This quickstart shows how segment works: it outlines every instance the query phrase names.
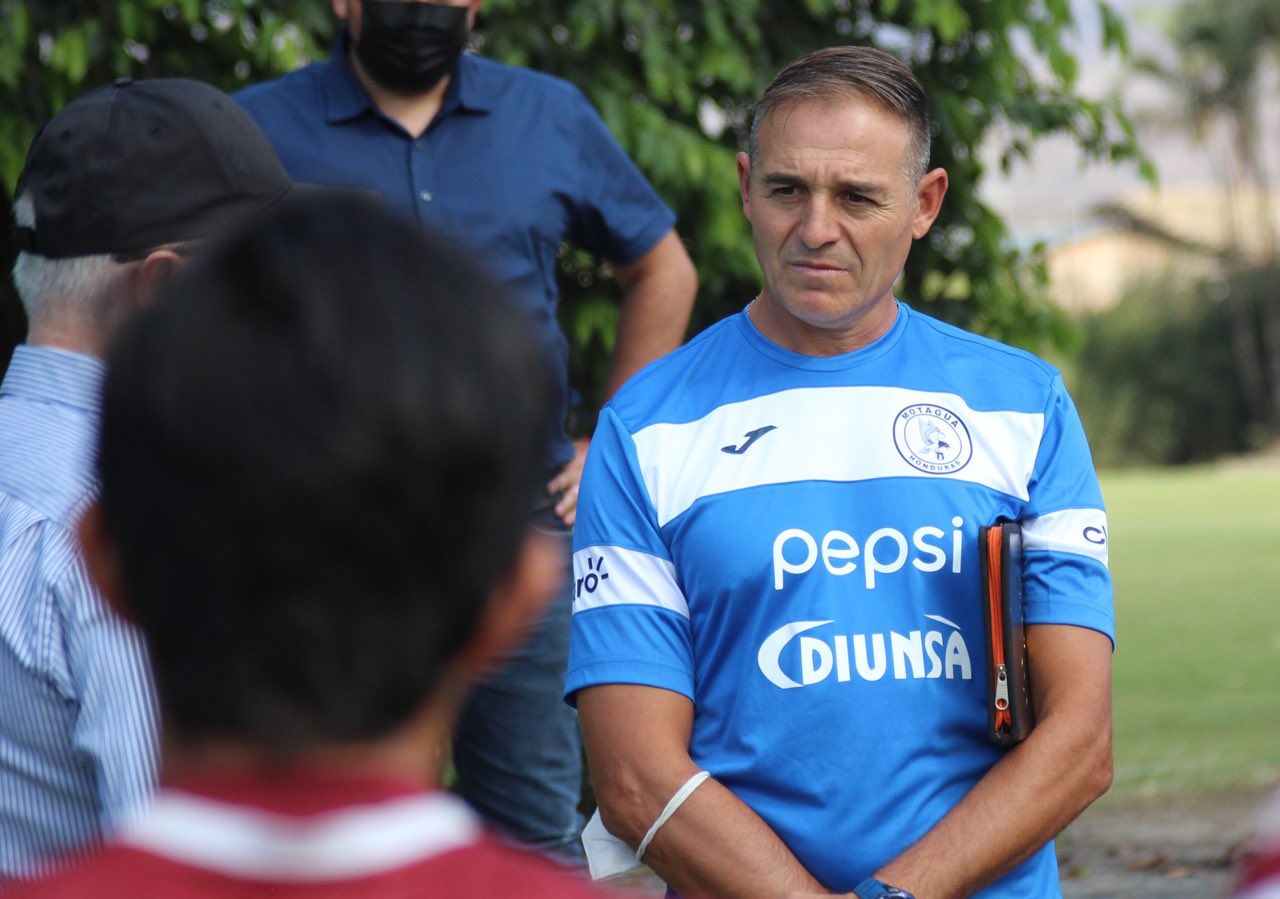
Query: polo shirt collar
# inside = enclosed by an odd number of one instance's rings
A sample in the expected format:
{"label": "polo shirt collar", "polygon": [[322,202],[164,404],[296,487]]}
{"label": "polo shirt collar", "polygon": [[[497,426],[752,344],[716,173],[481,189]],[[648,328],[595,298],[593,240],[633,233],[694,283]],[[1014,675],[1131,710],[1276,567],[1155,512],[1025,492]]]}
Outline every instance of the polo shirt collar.
{"label": "polo shirt collar", "polygon": [[[402,792],[392,783],[350,781],[327,785],[324,779],[292,778],[288,772],[265,780],[251,777],[207,790],[167,787],[161,791],[150,808],[125,825],[118,837],[122,845],[178,863],[242,879],[283,884],[314,884],[321,892],[334,892],[334,882],[381,876],[483,843],[483,827],[476,815],[460,799],[444,792]],[[216,793],[229,791],[240,800],[223,801]],[[327,803],[307,794],[316,790],[329,795]]]}
{"label": "polo shirt collar", "polygon": [[377,112],[371,99],[360,84],[349,65],[347,55],[348,36],[344,30],[339,36],[332,49],[329,63],[321,73],[321,83],[325,101],[327,118],[330,123],[338,123],[356,118],[367,112]]}
{"label": "polo shirt collar", "polygon": [[[321,82],[326,108],[327,120],[331,123],[338,123],[354,119],[368,112],[380,114],[373,102],[356,77],[350,66],[347,54],[348,36],[345,30],[334,43],[329,62],[321,74]],[[497,87],[481,68],[474,54],[464,53],[447,89],[441,109],[441,115],[460,109],[471,112],[486,113],[492,109],[497,99]]]}
{"label": "polo shirt collar", "polygon": [[497,103],[500,88],[475,54],[464,53],[459,60],[459,64],[446,93],[444,109],[459,108],[472,112],[486,113],[492,110]]}

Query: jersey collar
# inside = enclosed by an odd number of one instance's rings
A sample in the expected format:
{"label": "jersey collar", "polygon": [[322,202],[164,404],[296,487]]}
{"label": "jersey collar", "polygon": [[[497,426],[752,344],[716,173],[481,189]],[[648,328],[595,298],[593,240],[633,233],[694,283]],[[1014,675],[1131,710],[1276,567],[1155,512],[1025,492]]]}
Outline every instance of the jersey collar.
{"label": "jersey collar", "polygon": [[911,312],[910,307],[896,299],[897,315],[889,330],[873,342],[852,352],[831,356],[813,356],[799,353],[783,347],[766,337],[756,326],[745,309],[734,317],[740,333],[752,347],[771,359],[793,368],[817,371],[840,371],[868,364],[882,357],[894,347],[905,332]]}

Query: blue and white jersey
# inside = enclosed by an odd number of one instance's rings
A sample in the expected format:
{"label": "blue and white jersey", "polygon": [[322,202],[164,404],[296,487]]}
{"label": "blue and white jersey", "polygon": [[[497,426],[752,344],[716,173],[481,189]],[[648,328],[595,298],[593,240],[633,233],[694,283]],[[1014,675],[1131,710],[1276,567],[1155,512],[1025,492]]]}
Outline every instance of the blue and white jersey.
{"label": "blue and white jersey", "polygon": [[[586,464],[576,526],[574,620],[566,694],[600,683],[643,684],[682,693],[696,705],[690,755],[769,823],[805,866],[829,888],[845,891],[914,842],[956,804],[1002,753],[987,737],[984,640],[977,549],[977,528],[1003,518],[1023,524],[1026,622],[1077,625],[1115,636],[1105,511],[1082,427],[1056,369],[1026,353],[962,331],[900,305],[895,325],[876,343],[841,357],[810,357],[787,351],[761,336],[744,312],[725,320],[634,377],[603,411]],[[981,895],[1002,897],[1059,895],[1052,844]]]}

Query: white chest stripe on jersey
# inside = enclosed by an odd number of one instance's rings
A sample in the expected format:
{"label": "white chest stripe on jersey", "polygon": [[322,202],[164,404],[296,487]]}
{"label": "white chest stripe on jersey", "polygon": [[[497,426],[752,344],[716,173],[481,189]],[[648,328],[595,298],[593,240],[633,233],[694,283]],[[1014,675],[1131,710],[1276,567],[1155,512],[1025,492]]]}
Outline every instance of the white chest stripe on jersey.
{"label": "white chest stripe on jersey", "polygon": [[1086,508],[1064,510],[1048,514],[1022,522],[1023,547],[1027,550],[1043,550],[1072,553],[1093,558],[1107,566],[1109,561],[1108,530],[1107,518],[1103,510]]}
{"label": "white chest stripe on jersey", "polygon": [[644,552],[609,546],[591,546],[574,552],[574,612],[610,605],[650,605],[668,609],[689,619],[687,600],[677,583],[674,565],[669,561]]}
{"label": "white chest stripe on jersey", "polygon": [[1025,501],[1045,422],[1041,413],[972,411],[959,395],[922,392],[890,387],[831,387],[788,390],[717,408],[699,420],[681,424],[659,423],[642,429],[633,435],[640,466],[661,527],[680,515],[702,497],[760,486],[808,481],[846,482],[891,477],[949,478],[976,483]]}

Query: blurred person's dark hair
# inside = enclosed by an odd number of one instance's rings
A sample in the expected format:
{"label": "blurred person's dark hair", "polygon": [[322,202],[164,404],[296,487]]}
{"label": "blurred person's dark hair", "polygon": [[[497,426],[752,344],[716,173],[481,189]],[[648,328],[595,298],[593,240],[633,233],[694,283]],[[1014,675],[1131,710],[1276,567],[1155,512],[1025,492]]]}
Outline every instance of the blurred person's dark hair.
{"label": "blurred person's dark hair", "polygon": [[435,690],[444,670],[473,633],[492,586],[508,569],[525,527],[548,402],[542,357],[523,322],[479,269],[362,198],[315,195],[294,200],[181,273],[153,306],[128,324],[110,349],[100,446],[102,520],[118,551],[123,601],[150,641],[166,733],[185,741],[228,738],[287,755],[320,744],[375,740],[404,724]]}

